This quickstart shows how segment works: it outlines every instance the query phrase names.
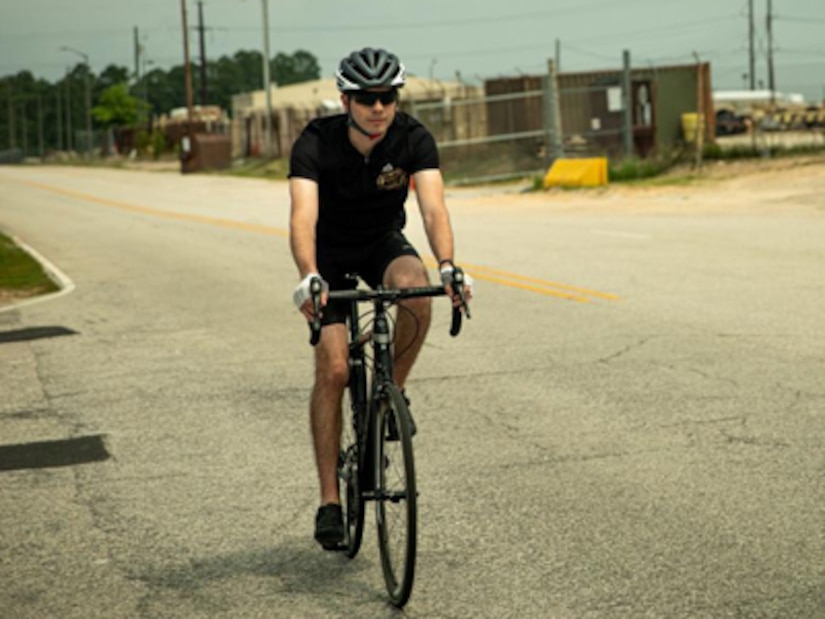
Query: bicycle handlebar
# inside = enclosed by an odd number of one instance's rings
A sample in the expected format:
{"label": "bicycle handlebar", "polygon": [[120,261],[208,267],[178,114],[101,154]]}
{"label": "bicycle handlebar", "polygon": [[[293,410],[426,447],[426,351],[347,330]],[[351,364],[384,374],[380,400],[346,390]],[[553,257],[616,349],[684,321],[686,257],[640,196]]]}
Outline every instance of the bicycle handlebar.
{"label": "bicycle handlebar", "polygon": [[[343,301],[368,302],[382,301],[394,303],[400,300],[411,298],[445,296],[447,292],[444,286],[427,286],[398,289],[386,289],[366,290],[362,289],[329,291],[328,296],[328,301],[336,300]],[[462,321],[462,309],[468,318],[471,318],[464,288],[464,275],[462,270],[456,266],[454,274],[453,288],[459,296],[461,302],[458,307],[453,307],[450,331],[450,335],[454,337],[458,335],[461,329]],[[315,346],[320,339],[321,325],[320,321],[321,303],[321,282],[319,278],[313,278],[310,283],[310,290],[313,302],[314,317],[310,325],[310,345]]]}

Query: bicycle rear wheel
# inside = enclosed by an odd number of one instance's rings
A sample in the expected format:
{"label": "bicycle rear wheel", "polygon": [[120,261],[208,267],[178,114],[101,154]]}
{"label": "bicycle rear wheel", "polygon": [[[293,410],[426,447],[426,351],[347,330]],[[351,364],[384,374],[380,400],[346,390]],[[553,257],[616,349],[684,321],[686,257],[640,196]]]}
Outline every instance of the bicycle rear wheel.
{"label": "bicycle rear wheel", "polygon": [[386,384],[379,394],[376,471],[377,484],[376,499],[376,514],[380,555],[385,582],[392,604],[401,608],[408,600],[412,589],[416,556],[417,520],[417,496],[409,410],[405,400],[395,384]]}
{"label": "bicycle rear wheel", "polygon": [[342,405],[342,422],[341,445],[339,455],[338,475],[341,486],[341,499],[345,530],[344,548],[346,555],[350,558],[355,557],[360,548],[362,540],[364,523],[364,503],[361,493],[361,474],[359,445],[354,423],[354,414],[350,392],[346,390]]}

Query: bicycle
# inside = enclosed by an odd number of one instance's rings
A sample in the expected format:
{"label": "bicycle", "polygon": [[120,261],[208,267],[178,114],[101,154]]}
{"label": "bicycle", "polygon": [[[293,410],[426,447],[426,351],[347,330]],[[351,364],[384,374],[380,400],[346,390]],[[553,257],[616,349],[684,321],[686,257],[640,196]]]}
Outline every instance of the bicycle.
{"label": "bicycle", "polygon": [[[329,300],[349,301],[349,380],[342,407],[342,433],[337,476],[344,487],[341,496],[346,538],[340,548],[350,558],[355,558],[361,546],[364,527],[365,502],[375,501],[379,550],[385,583],[391,603],[400,608],[406,604],[412,591],[416,557],[417,529],[417,497],[412,440],[411,418],[406,399],[392,378],[393,358],[390,307],[401,300],[410,298],[444,296],[446,292],[444,286],[429,286],[420,288],[329,291]],[[454,289],[461,299],[461,305],[453,308],[450,334],[456,337],[461,329],[462,311],[470,318],[469,308],[464,292],[464,274],[456,267]],[[310,343],[314,346],[320,338],[320,308],[321,282],[316,277],[310,285],[316,317],[310,325]],[[372,303],[373,311],[363,314],[359,311],[360,303]],[[369,343],[372,351],[371,368],[366,348]],[[368,320],[362,329],[362,319]]]}

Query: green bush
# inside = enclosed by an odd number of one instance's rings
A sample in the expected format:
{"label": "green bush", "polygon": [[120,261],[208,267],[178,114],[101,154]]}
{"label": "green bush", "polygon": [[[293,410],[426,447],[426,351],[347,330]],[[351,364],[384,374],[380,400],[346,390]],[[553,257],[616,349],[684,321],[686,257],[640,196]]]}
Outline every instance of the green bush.
{"label": "green bush", "polygon": [[608,176],[610,182],[618,182],[640,180],[655,177],[670,169],[671,163],[663,160],[655,159],[646,159],[629,158],[616,162],[610,162]]}
{"label": "green bush", "polygon": [[142,154],[147,152],[151,143],[150,134],[145,130],[141,130],[136,133],[135,140],[135,148],[138,153]]}
{"label": "green bush", "polygon": [[167,143],[165,134],[159,130],[153,130],[151,137],[151,147],[153,156],[155,160],[159,159],[160,157],[166,150]]}

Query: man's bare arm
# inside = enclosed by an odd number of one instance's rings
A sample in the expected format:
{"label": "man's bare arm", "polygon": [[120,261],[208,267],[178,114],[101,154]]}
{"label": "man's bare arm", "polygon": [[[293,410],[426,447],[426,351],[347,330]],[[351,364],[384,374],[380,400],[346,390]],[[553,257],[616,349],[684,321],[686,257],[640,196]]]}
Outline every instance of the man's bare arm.
{"label": "man's bare arm", "polygon": [[318,200],[318,184],[314,181],[302,178],[292,178],[289,182],[291,201],[290,228],[290,243],[292,254],[301,278],[310,273],[318,273],[316,257],[316,227],[319,209]]}
{"label": "man's bare arm", "polygon": [[421,170],[414,175],[415,186],[419,207],[430,246],[437,260],[452,260],[454,256],[454,240],[449,215],[444,198],[444,186],[441,172],[436,169]]}

